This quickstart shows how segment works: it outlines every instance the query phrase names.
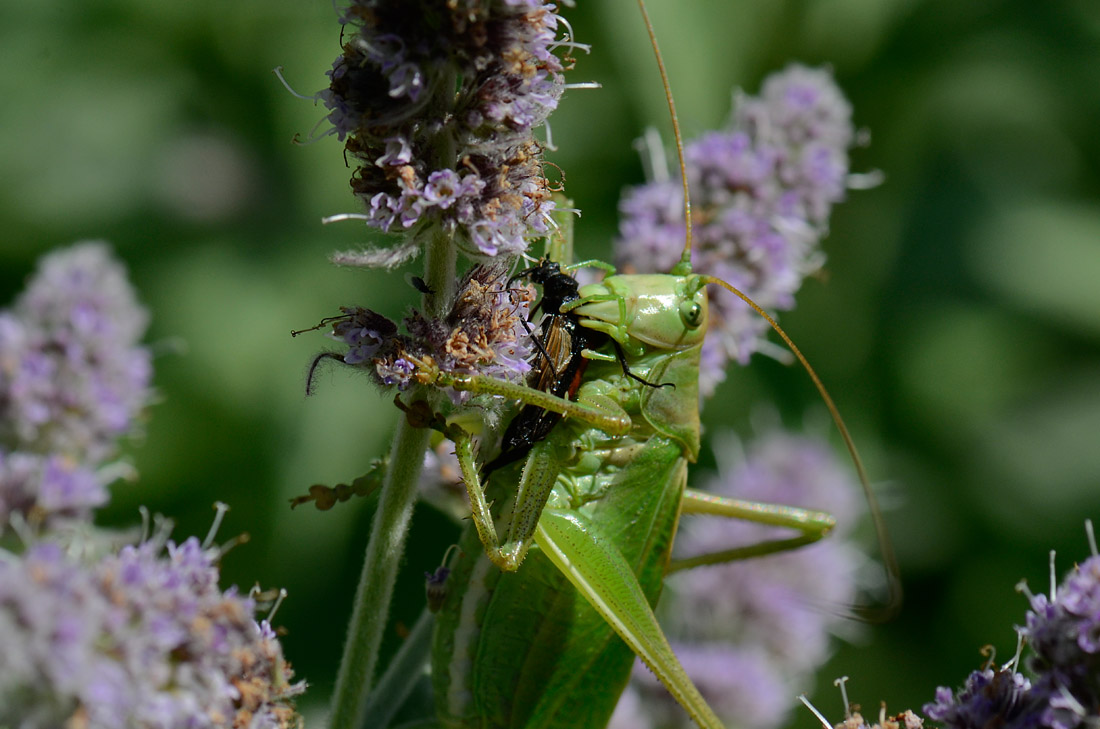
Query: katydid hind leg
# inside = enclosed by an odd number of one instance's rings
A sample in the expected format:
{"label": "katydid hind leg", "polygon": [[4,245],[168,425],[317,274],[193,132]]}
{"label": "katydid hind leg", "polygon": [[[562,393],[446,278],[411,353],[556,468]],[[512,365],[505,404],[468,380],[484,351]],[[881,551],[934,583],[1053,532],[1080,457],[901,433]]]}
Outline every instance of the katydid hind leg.
{"label": "katydid hind leg", "polygon": [[722,725],[685,672],[668,643],[630,566],[614,546],[598,537],[583,515],[547,509],[544,513],[535,536],[538,546],[643,662],[648,666],[698,724],[705,729],[721,729]]}
{"label": "katydid hind leg", "polygon": [[787,528],[798,533],[794,536],[786,538],[780,537],[744,546],[671,561],[668,569],[669,573],[699,566],[718,564],[788,551],[816,542],[825,536],[835,527],[836,519],[826,512],[770,503],[734,499],[688,488],[685,492],[682,504],[682,513],[715,516],[752,522],[763,525]]}

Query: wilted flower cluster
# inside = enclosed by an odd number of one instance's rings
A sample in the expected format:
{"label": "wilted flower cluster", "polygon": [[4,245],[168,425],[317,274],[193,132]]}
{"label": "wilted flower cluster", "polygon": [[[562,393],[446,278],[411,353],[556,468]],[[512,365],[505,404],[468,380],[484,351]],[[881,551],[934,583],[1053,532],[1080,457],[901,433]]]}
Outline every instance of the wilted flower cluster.
{"label": "wilted flower cluster", "polygon": [[293,726],[298,721],[287,700],[305,687],[289,683],[292,675],[269,623],[254,621],[254,600],[218,588],[218,549],[203,549],[194,537],[179,545],[157,539],[98,558],[80,558],[79,550],[51,541],[38,542],[22,555],[0,558],[0,725],[29,729],[67,726],[105,729],[119,727],[236,727],[271,728]]}
{"label": "wilted flower cluster", "polygon": [[553,5],[537,0],[354,0],[341,19],[349,38],[330,72],[331,87],[317,95],[330,110],[332,128],[360,164],[352,180],[353,191],[367,203],[366,222],[383,231],[408,233],[407,244],[391,251],[339,256],[339,262],[393,266],[415,253],[418,233],[436,228],[453,235],[466,252],[485,256],[522,252],[528,233],[545,233],[552,204],[541,164],[541,148],[532,135],[556,106],[563,89],[562,62],[554,53],[559,19]]}
{"label": "wilted flower cluster", "polygon": [[[830,638],[845,622],[836,613],[856,600],[864,557],[845,537],[859,514],[858,487],[824,441],[774,430],[751,443],[739,464],[720,463],[720,474],[701,487],[706,491],[734,498],[828,508],[840,525],[825,540],[792,552],[676,572],[668,579],[659,610],[662,625],[686,671],[720,718],[738,726],[759,729],[782,725],[790,697],[805,689],[814,672],[831,654]],[[677,534],[674,556],[684,558],[790,536],[789,531],[709,516],[686,517]],[[631,686],[612,723],[612,728],[689,727],[688,717],[651,673],[637,662]],[[736,442],[716,449],[719,454],[738,451]],[[633,706],[644,721],[629,717]]]}
{"label": "wilted flower cluster", "polygon": [[[709,133],[685,146],[685,159],[693,209],[693,260],[695,269],[726,280],[769,311],[791,309],[803,278],[820,268],[824,258],[817,245],[826,232],[831,205],[843,199],[848,181],[848,150],[854,138],[850,107],[828,71],[794,65],[765,79],[760,97],[737,94],[730,128]],[[685,243],[682,187],[678,180],[659,180],[628,191],[620,205],[622,219],[616,247],[618,264],[629,270],[666,272],[680,259]],[[724,378],[724,369],[730,358],[745,364],[768,330],[768,324],[728,291],[716,291],[712,296],[709,334],[704,345],[700,387],[705,396]]]}
{"label": "wilted flower cluster", "polygon": [[9,311],[0,312],[0,532],[13,512],[36,524],[54,516],[82,516],[107,499],[102,477],[95,470],[115,454],[117,439],[131,431],[150,396],[151,363],[149,350],[139,345],[149,317],[137,301],[122,264],[113,259],[106,244],[91,241],[43,257],[31,282]]}
{"label": "wilted flower cluster", "polygon": [[958,694],[943,686],[937,690],[935,700],[924,707],[925,713],[948,729],[979,729],[995,725],[1004,729],[1071,729],[1095,727],[1100,719],[1100,556],[1094,554],[1073,570],[1063,583],[1049,596],[1028,594],[1031,609],[1027,613],[1023,636],[1032,651],[1026,665],[1033,675],[1030,680],[1010,666],[997,670],[989,668],[973,672]]}
{"label": "wilted flower cluster", "polygon": [[[532,353],[530,336],[524,328],[532,295],[527,287],[509,287],[506,281],[506,263],[474,266],[462,280],[450,311],[441,319],[430,319],[415,311],[403,321],[408,334],[401,334],[393,321],[371,310],[359,307],[343,307],[344,314],[333,322],[333,336],[348,345],[349,349],[342,359],[345,363],[369,369],[378,384],[404,389],[431,370],[463,374],[482,374],[501,379],[519,382],[530,368],[528,360]],[[457,400],[464,400],[467,393],[456,393]]]}
{"label": "wilted flower cluster", "polygon": [[[852,713],[843,721],[833,725],[833,729],[923,729],[923,719],[909,710],[897,715],[891,716],[886,715],[885,707],[883,707],[876,722],[871,724],[857,711]],[[828,722],[822,722],[824,726],[829,727]]]}

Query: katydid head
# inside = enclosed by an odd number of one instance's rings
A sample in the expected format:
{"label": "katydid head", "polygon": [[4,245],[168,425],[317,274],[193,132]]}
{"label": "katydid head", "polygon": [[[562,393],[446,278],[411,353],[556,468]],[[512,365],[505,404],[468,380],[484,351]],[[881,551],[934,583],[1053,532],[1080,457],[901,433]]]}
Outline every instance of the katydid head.
{"label": "katydid head", "polygon": [[675,351],[701,346],[707,330],[708,308],[704,277],[693,274],[682,276],[666,274],[611,275],[598,283],[581,287],[580,295],[587,303],[575,309],[583,326],[605,332],[621,345],[625,351],[639,353],[646,347]]}

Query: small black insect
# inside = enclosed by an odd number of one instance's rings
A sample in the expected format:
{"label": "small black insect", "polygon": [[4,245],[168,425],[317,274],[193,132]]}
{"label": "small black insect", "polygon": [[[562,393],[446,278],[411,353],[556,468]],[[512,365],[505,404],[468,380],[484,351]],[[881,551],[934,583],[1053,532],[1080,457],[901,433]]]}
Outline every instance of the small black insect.
{"label": "small black insect", "polygon": [[428,286],[424,279],[418,276],[407,274],[406,279],[411,286],[421,293],[427,295],[431,295],[435,294],[435,290]]}
{"label": "small black insect", "polygon": [[[579,284],[575,278],[563,271],[558,263],[546,258],[535,265],[512,276],[507,285],[522,277],[542,286],[543,295],[539,303],[532,309],[532,314],[540,307],[545,313],[535,345],[541,356],[528,378],[528,386],[571,400],[582,382],[589,361],[583,351],[602,347],[611,339],[605,334],[581,325],[578,316],[570,311],[563,313],[562,307],[579,299]],[[510,422],[504,433],[500,454],[483,468],[485,477],[497,469],[524,458],[535,444],[547,437],[563,415],[532,405],[526,405]],[[659,387],[630,372],[619,344],[614,342],[616,354],[626,375],[648,386]]]}

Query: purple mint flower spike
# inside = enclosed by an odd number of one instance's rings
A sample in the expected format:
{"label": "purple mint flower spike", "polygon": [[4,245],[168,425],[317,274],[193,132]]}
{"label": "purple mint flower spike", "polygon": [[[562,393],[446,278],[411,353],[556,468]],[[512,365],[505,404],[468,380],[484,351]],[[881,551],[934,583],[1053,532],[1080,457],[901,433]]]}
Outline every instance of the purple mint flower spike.
{"label": "purple mint flower spike", "polygon": [[147,325],[148,315],[139,304],[122,268],[103,243],[85,243],[47,255],[11,312],[0,314],[0,444],[7,449],[62,454],[95,464],[114,454],[118,438],[135,428],[136,418],[150,398],[151,362],[149,352],[138,343]]}
{"label": "purple mint flower spike", "polygon": [[[685,668],[719,716],[734,724],[752,729],[772,729],[783,724],[792,705],[788,698],[805,689],[815,671],[831,655],[831,637],[846,627],[836,608],[856,603],[860,573],[867,559],[845,540],[861,510],[855,478],[822,440],[775,430],[751,442],[738,463],[720,463],[719,473],[701,488],[727,497],[830,509],[839,524],[826,540],[789,552],[737,562],[698,567],[670,575],[659,611],[662,624]],[[748,545],[791,533],[755,524],[703,516],[685,518],[677,534],[674,557],[687,557]],[[654,724],[663,727],[691,726],[687,717],[639,663],[633,681],[647,714],[664,717]],[[715,447],[718,454],[740,452],[740,446],[728,442]]]}
{"label": "purple mint flower spike", "polygon": [[24,292],[9,311],[0,312],[0,531],[4,531],[15,513],[36,528],[54,518],[83,519],[108,498],[104,482],[111,480],[99,467],[116,454],[118,439],[134,430],[140,413],[150,398],[151,363],[148,350],[138,345],[149,316],[138,303],[124,271],[104,243],[83,243],[45,256]]}
{"label": "purple mint flower spike", "polygon": [[[346,142],[346,150],[361,163],[352,180],[353,192],[368,203],[367,223],[383,231],[414,234],[434,226],[454,235],[466,252],[476,256],[512,255],[526,249],[526,237],[545,233],[553,203],[541,167],[541,150],[532,133],[557,106],[563,87],[563,62],[556,56],[558,21],[554,5],[536,0],[485,0],[450,4],[435,0],[354,0],[342,19],[348,40],[329,74],[331,86],[317,95],[329,110],[330,131]],[[363,265],[395,265],[404,259],[396,254],[362,256]],[[354,261],[350,253],[340,260]]]}
{"label": "purple mint flower spike", "polygon": [[1043,715],[1044,725],[1057,729],[1072,729],[1089,725],[1086,720],[1100,715],[1100,556],[1094,555],[1075,568],[1059,587],[1054,599],[1041,595],[1031,597],[1031,610],[1027,613],[1025,633],[1033,651],[1027,666],[1036,674],[1035,692],[1045,697],[1046,703]]}
{"label": "purple mint flower spike", "polygon": [[[817,245],[827,232],[830,207],[844,198],[848,177],[848,150],[854,139],[850,107],[828,72],[795,65],[766,79],[760,97],[737,94],[730,128],[707,134],[686,146],[685,161],[695,217],[693,261],[697,270],[725,279],[767,310],[789,310],[803,279],[822,265],[824,258]],[[683,198],[679,181],[654,182],[628,191],[620,204],[622,219],[615,250],[618,263],[627,270],[667,271],[679,260],[684,245]],[[729,292],[715,290],[711,303],[711,331],[705,342],[700,377],[702,394],[706,397],[723,378],[725,365],[731,359],[743,364],[759,349],[769,325]]]}
{"label": "purple mint flower spike", "polygon": [[304,689],[302,684],[289,684],[292,674],[269,624],[255,621],[253,600],[218,588],[217,549],[202,549],[194,538],[179,545],[149,542],[84,562],[55,542],[39,542],[22,555],[0,558],[0,724],[18,726],[155,727],[244,726],[271,729],[298,725],[289,699]]}
{"label": "purple mint flower spike", "polygon": [[1044,726],[1040,719],[1042,705],[1032,693],[1030,683],[1026,677],[1011,670],[995,670],[989,668],[971,673],[962,689],[956,694],[946,687],[937,688],[935,700],[925,705],[923,709],[928,718],[943,723],[944,729],[984,729],[993,726],[1009,729],[1030,729]]}

